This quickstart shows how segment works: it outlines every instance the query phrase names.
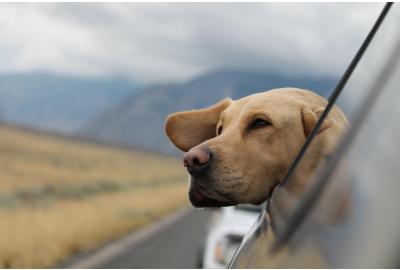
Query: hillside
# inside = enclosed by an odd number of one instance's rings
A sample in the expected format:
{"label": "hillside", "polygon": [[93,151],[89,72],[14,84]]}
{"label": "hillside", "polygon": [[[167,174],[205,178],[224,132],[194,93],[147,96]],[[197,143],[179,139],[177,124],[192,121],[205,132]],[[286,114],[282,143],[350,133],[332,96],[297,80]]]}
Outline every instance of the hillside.
{"label": "hillside", "polygon": [[314,90],[326,98],[334,86],[336,81],[332,79],[320,79],[301,77],[288,77],[249,71],[220,71],[205,75],[185,83],[154,86],[131,95],[110,109],[103,112],[80,130],[80,134],[102,140],[129,144],[157,151],[168,153],[177,153],[167,139],[164,133],[164,120],[168,114],[175,111],[199,108],[210,105],[221,99],[229,96],[235,99],[254,93],[274,88],[292,86]]}
{"label": "hillside", "polygon": [[181,162],[174,158],[138,151],[129,151],[93,143],[24,131],[20,129],[0,125],[0,268],[37,268],[52,267],[68,256],[83,250],[90,250],[108,241],[155,220],[187,204],[186,189],[186,175],[181,166]]}
{"label": "hillside", "polygon": [[24,124],[33,127],[55,131],[69,133],[75,130],[101,112],[120,101],[125,96],[130,94],[135,90],[135,86],[130,82],[120,79],[101,79],[70,77],[58,75],[42,73],[32,73],[28,74],[7,74],[0,75],[0,120],[15,123]]}

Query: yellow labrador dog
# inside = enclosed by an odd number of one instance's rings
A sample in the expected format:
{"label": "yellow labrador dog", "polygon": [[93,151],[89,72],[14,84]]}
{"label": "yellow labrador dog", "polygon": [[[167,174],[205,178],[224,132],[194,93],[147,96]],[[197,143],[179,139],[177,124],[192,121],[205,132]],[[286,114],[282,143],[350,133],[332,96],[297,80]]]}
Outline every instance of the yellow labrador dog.
{"label": "yellow labrador dog", "polygon": [[[282,88],[255,94],[236,100],[226,99],[208,108],[171,114],[166,121],[166,132],[169,138],[175,146],[186,153],[184,157],[184,164],[190,175],[189,197],[192,204],[197,207],[212,207],[227,206],[242,203],[260,204],[269,197],[273,188],[283,179],[290,165],[304,143],[326,105],[327,101],[319,95],[307,90],[292,88]],[[301,192],[319,163],[332,151],[340,137],[348,125],[347,119],[338,107],[334,107],[320,129],[299,168],[295,178],[291,180],[288,190],[295,195]]]}

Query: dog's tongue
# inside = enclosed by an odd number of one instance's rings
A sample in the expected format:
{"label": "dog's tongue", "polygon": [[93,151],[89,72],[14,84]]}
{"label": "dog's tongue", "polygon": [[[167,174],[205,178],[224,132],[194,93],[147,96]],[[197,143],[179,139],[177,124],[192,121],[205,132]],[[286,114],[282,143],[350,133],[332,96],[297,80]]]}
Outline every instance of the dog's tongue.
{"label": "dog's tongue", "polygon": [[204,196],[197,190],[194,191],[194,196],[196,201],[199,202],[203,201]]}

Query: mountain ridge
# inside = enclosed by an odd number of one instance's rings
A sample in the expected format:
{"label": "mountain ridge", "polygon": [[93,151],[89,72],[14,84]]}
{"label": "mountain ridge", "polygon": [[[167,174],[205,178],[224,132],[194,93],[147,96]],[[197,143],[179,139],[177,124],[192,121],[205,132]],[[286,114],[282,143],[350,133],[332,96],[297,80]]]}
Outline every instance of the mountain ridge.
{"label": "mountain ridge", "polygon": [[132,82],[118,78],[103,79],[101,78],[90,78],[66,76],[48,73],[17,73],[13,74],[0,74],[0,120],[58,132],[71,133],[102,111],[118,102],[124,97],[137,90],[137,85]]}
{"label": "mountain ridge", "polygon": [[166,137],[164,133],[164,121],[167,115],[172,112],[202,108],[211,105],[224,98],[229,97],[235,99],[255,93],[282,87],[295,87],[313,90],[322,96],[327,97],[335,85],[337,80],[330,78],[293,77],[256,71],[242,70],[220,70],[222,71],[211,72],[183,83],[154,85],[125,97],[122,101],[111,108],[102,112],[77,133],[103,141],[116,142],[139,146],[143,148],[173,154],[178,153]]}

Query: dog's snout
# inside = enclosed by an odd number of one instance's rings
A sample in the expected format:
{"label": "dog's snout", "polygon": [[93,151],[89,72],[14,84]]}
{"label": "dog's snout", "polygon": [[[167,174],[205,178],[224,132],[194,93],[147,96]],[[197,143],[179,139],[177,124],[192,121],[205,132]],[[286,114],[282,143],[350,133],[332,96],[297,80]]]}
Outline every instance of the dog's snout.
{"label": "dog's snout", "polygon": [[193,176],[198,174],[205,170],[208,167],[212,153],[211,152],[208,148],[204,147],[200,148],[195,147],[190,150],[190,151],[186,153],[183,159],[184,161],[184,165],[187,169],[189,173]]}

